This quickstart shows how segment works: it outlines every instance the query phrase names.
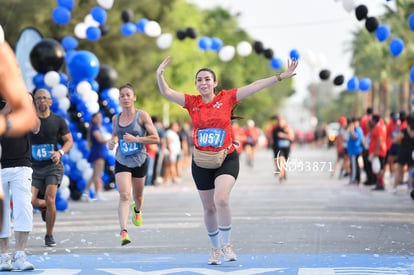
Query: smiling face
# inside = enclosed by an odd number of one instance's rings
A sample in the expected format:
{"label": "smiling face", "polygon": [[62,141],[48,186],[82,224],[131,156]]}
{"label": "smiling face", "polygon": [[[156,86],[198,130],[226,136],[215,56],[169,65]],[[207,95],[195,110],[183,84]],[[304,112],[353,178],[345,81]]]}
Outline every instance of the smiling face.
{"label": "smiling face", "polygon": [[217,85],[217,81],[216,81],[214,73],[209,70],[204,70],[202,69],[197,73],[195,82],[197,90],[199,91],[201,95],[208,95],[212,93],[214,93],[214,89]]}

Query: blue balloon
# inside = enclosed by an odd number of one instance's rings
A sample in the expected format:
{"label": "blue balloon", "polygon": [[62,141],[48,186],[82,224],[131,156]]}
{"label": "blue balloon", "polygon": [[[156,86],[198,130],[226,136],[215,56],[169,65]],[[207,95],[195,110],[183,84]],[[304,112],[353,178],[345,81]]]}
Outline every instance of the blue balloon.
{"label": "blue balloon", "polygon": [[66,85],[68,82],[68,78],[66,74],[65,73],[59,72],[60,79],[60,83]]}
{"label": "blue balloon", "polygon": [[410,29],[413,30],[414,30],[414,13],[411,13],[411,14],[408,19],[408,24]]}
{"label": "blue balloon", "polygon": [[90,13],[95,21],[96,21],[102,25],[105,24],[107,17],[107,12],[103,8],[99,6],[96,6],[92,8]]}
{"label": "blue balloon", "polygon": [[412,84],[414,84],[414,66],[412,66],[410,70],[410,79]]}
{"label": "blue balloon", "polygon": [[137,30],[141,33],[145,33],[145,28],[146,24],[150,21],[149,20],[145,18],[141,18],[143,19],[138,20],[136,24]]}
{"label": "blue balloon", "polygon": [[44,76],[46,76],[42,73],[39,73],[35,75],[32,80],[35,87],[45,86],[44,80]]}
{"label": "blue balloon", "polygon": [[101,29],[98,27],[91,26],[87,28],[86,33],[86,38],[90,41],[98,41],[101,37]]}
{"label": "blue balloon", "polygon": [[221,39],[216,37],[212,37],[214,38],[211,38],[211,50],[215,51],[219,51],[222,48],[223,44],[223,43]]}
{"label": "blue balloon", "polygon": [[348,80],[347,85],[347,89],[350,91],[355,91],[359,86],[359,82],[358,78],[354,76],[353,78],[352,76],[352,78]]}
{"label": "blue balloon", "polygon": [[387,25],[380,25],[376,30],[376,36],[379,42],[382,42],[388,39],[390,35],[391,31],[390,32],[390,27]]}
{"label": "blue balloon", "polygon": [[72,36],[65,36],[61,41],[61,43],[63,47],[66,51],[73,50],[77,48],[79,44],[78,40],[74,37]]}
{"label": "blue balloon", "polygon": [[121,34],[126,37],[131,36],[136,33],[137,29],[136,25],[130,22],[126,22],[128,23],[124,23],[121,27]]}
{"label": "blue balloon", "polygon": [[70,11],[72,11],[74,6],[74,0],[57,0],[58,7],[59,6],[60,6],[64,7]]}
{"label": "blue balloon", "polygon": [[280,58],[274,57],[271,60],[271,67],[276,70],[278,70],[282,68],[283,66],[283,62]]}
{"label": "blue balloon", "polygon": [[96,56],[92,53],[86,50],[82,50],[75,53],[69,61],[67,68],[70,76],[74,82],[79,82],[83,80],[92,80],[98,75],[100,66],[99,61]]}
{"label": "blue balloon", "polygon": [[402,52],[404,48],[404,42],[403,40],[399,38],[396,38],[392,40],[389,46],[390,51],[393,56],[395,57],[399,56]]}
{"label": "blue balloon", "polygon": [[212,43],[212,42],[211,38],[204,36],[200,38],[198,42],[198,45],[200,49],[205,51],[211,49]]}
{"label": "blue balloon", "polygon": [[290,58],[293,59],[298,60],[300,56],[299,51],[295,49],[292,49],[290,52]]}
{"label": "blue balloon", "polygon": [[70,22],[71,16],[70,10],[64,7],[58,6],[52,12],[52,18],[55,23],[59,25],[64,25]]}
{"label": "blue balloon", "polygon": [[73,56],[75,55],[77,51],[75,50],[70,50],[66,51],[64,59],[65,59],[66,64],[68,64]]}
{"label": "blue balloon", "polygon": [[371,88],[371,84],[372,84],[370,79],[368,78],[362,78],[359,83],[359,89],[362,91],[367,91]]}
{"label": "blue balloon", "polygon": [[56,210],[59,211],[65,211],[67,209],[68,205],[68,201],[66,199],[60,198],[58,199],[56,199]]}

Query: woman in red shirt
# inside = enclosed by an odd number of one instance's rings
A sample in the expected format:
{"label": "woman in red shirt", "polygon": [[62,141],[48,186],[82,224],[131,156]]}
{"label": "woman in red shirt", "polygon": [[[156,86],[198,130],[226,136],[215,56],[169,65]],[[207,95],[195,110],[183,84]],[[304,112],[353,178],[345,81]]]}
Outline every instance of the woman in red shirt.
{"label": "woman in red shirt", "polygon": [[278,75],[258,80],[246,86],[229,90],[224,90],[214,93],[218,83],[214,71],[207,68],[200,69],[195,75],[195,85],[200,95],[191,95],[178,92],[169,87],[163,75],[170,60],[168,56],[159,66],[157,70],[157,80],[161,94],[172,101],[187,109],[192,120],[194,132],[194,143],[195,149],[211,152],[218,152],[229,147],[227,156],[221,166],[215,169],[201,168],[192,161],[192,173],[204,210],[204,221],[212,247],[208,264],[220,264],[222,254],[226,261],[234,261],[238,259],[230,244],[231,222],[231,216],[229,204],[229,196],[239,172],[239,161],[237,152],[232,144],[231,113],[233,106],[243,99],[275,83],[294,76],[298,63],[295,59],[288,63],[288,67],[286,71]]}

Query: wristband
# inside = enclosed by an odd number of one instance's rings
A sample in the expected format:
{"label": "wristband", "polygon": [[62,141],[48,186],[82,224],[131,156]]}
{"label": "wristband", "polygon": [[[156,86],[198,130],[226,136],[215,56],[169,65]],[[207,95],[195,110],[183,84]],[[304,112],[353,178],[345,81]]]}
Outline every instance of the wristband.
{"label": "wristband", "polygon": [[11,130],[12,126],[10,121],[7,115],[4,116],[5,120],[5,130],[4,134],[6,134]]}
{"label": "wristband", "polygon": [[61,149],[57,151],[62,155],[60,156],[64,156],[65,152]]}
{"label": "wristband", "polygon": [[279,82],[283,80],[280,75],[281,74],[277,74],[275,75],[278,81]]}

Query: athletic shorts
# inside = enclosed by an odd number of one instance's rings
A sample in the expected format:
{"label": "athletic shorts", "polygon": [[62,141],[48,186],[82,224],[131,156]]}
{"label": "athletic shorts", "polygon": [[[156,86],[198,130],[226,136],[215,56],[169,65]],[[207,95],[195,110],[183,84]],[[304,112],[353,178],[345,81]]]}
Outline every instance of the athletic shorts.
{"label": "athletic shorts", "polygon": [[3,203],[3,226],[0,234],[0,238],[9,238],[11,235],[11,229],[10,200],[13,199],[13,223],[14,231],[23,232],[31,232],[33,227],[33,208],[31,203],[32,195],[31,190],[32,168],[28,167],[12,167],[10,168],[5,168],[1,169],[2,183],[4,192]]}
{"label": "athletic shorts", "polygon": [[392,144],[389,150],[388,151],[388,156],[397,156],[399,151],[400,146],[397,144]]}
{"label": "athletic shorts", "polygon": [[215,188],[215,180],[218,176],[223,175],[230,175],[237,179],[239,172],[239,155],[235,149],[231,154],[227,155],[221,167],[214,169],[208,169],[202,168],[197,166],[193,160],[192,163],[192,175],[198,190],[210,190]]}
{"label": "athletic shorts", "polygon": [[274,159],[275,158],[284,156],[286,160],[289,156],[290,151],[290,147],[286,147],[288,148],[273,148]]}
{"label": "athletic shorts", "polygon": [[401,149],[403,150],[400,150],[398,155],[397,158],[396,162],[401,165],[407,165],[411,167],[414,165],[413,154],[414,156],[414,151],[407,150]]}
{"label": "athletic shorts", "polygon": [[64,171],[64,167],[61,161],[60,163],[56,164],[55,163],[49,164],[43,167],[33,167],[32,186],[33,186],[40,190],[40,193],[45,194],[46,187],[49,185],[56,185],[60,186],[63,177]]}
{"label": "athletic shorts", "polygon": [[144,163],[140,166],[136,167],[128,167],[121,164],[117,161],[116,160],[115,167],[115,174],[118,173],[123,172],[127,172],[131,173],[133,178],[144,178],[142,177],[146,176],[148,163],[148,159],[146,159]]}

